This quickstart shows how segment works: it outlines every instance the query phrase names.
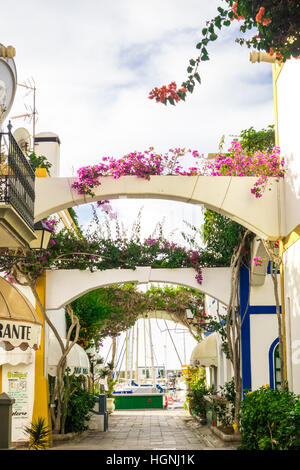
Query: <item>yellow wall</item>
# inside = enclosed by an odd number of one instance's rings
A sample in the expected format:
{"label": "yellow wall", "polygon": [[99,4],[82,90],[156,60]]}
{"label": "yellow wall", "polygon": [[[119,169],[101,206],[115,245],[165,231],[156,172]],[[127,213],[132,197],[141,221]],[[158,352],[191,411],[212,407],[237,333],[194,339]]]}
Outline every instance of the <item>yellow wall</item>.
{"label": "yellow wall", "polygon": [[[45,327],[43,326],[42,330],[40,347],[35,354],[35,391],[33,413],[32,421],[36,421],[38,417],[43,417],[47,425],[51,428],[51,421],[49,405],[49,395],[48,378],[45,377],[44,363],[45,353]],[[45,305],[46,278],[44,273],[37,283],[37,292],[43,306]],[[44,318],[37,304],[36,305],[36,310],[44,325]]]}

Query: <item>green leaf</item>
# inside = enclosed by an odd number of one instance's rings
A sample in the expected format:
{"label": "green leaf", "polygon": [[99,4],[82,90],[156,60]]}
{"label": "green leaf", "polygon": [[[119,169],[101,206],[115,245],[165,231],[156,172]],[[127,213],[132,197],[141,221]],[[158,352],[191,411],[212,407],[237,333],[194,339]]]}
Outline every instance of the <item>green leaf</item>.
{"label": "green leaf", "polygon": [[196,62],[195,61],[194,59],[190,59],[189,63],[190,63],[191,66],[194,66]]}
{"label": "green leaf", "polygon": [[178,94],[183,101],[185,101],[186,95],[186,93],[179,91],[178,90]]}
{"label": "green leaf", "polygon": [[213,34],[211,34],[209,39],[212,41],[216,40],[218,37],[214,32]]}
{"label": "green leaf", "polygon": [[204,35],[204,37],[207,33],[208,29],[207,28],[203,28],[202,31],[202,35]]}
{"label": "green leaf", "polygon": [[183,100],[185,100],[185,95],[187,95],[183,92],[179,90],[178,91],[177,93],[179,97]]}
{"label": "green leaf", "polygon": [[201,83],[201,80],[198,72],[194,74],[194,78],[200,83]]}
{"label": "green leaf", "polygon": [[190,67],[187,68],[187,72],[190,73],[193,71],[193,67],[188,66]]}
{"label": "green leaf", "polygon": [[215,24],[218,29],[221,29],[222,21],[220,17],[216,17],[215,20]]}

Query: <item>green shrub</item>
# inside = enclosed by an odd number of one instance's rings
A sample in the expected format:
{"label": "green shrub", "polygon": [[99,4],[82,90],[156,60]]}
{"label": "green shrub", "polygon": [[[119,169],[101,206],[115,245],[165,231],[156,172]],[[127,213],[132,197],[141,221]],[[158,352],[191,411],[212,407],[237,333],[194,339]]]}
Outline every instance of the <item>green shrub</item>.
{"label": "green shrub", "polygon": [[88,429],[87,422],[90,418],[89,410],[93,408],[95,403],[95,398],[93,394],[78,387],[72,394],[69,400],[68,405],[66,421],[65,428],[65,433],[76,432],[80,432]]}
{"label": "green shrub", "polygon": [[206,375],[204,369],[194,368],[190,367],[188,373],[186,380],[188,384],[189,390],[187,394],[187,401],[190,407],[191,413],[197,415],[205,415],[206,409],[206,403],[204,398],[209,392],[206,385]]}
{"label": "green shrub", "polygon": [[206,388],[204,387],[200,387],[202,388],[194,389],[187,394],[187,398],[190,405],[190,407],[192,414],[199,415],[205,415],[206,409],[206,403],[204,399],[205,395],[208,393]]}
{"label": "green shrub", "polygon": [[211,408],[217,419],[218,423],[223,427],[228,427],[232,426],[234,422],[235,410],[235,402],[236,396],[234,378],[230,381],[225,383],[224,386],[220,387],[220,390],[217,395],[212,395],[212,401]]}
{"label": "green shrub", "polygon": [[239,419],[242,441],[241,450],[283,450],[300,449],[300,397],[288,391],[273,390],[268,386],[262,386],[261,388],[252,392],[248,392],[242,402]]}

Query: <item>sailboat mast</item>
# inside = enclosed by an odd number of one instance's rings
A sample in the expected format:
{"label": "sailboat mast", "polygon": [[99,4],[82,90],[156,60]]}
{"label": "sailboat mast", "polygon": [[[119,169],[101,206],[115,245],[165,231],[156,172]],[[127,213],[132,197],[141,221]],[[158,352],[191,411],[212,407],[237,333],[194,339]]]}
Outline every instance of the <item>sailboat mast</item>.
{"label": "sailboat mast", "polygon": [[125,382],[127,382],[128,374],[128,331],[126,331],[126,341],[125,358]]}
{"label": "sailboat mast", "polygon": [[143,321],[144,331],[144,358],[145,374],[145,380],[147,377],[147,356],[146,339],[146,321],[144,317]]}
{"label": "sailboat mast", "polygon": [[134,327],[132,327],[132,341],[130,355],[130,384],[133,379],[133,361],[134,345]]}
{"label": "sailboat mast", "polygon": [[153,346],[152,340],[151,325],[150,318],[148,318],[149,336],[150,344],[151,358],[152,376],[153,385],[156,386],[156,380],[154,367],[154,363]]}
{"label": "sailboat mast", "polygon": [[135,379],[138,384],[139,384],[138,364],[138,349],[139,343],[138,345],[139,340],[138,335],[139,337],[139,333],[138,322],[136,324],[136,366]]}
{"label": "sailboat mast", "polygon": [[166,320],[164,320],[165,325],[171,340],[177,355],[178,359],[180,363],[181,366],[182,364],[182,362],[178,352],[176,346],[172,337],[171,332],[170,332],[166,322]]}
{"label": "sailboat mast", "polygon": [[184,354],[184,365],[186,365],[186,346],[185,337],[186,331],[183,331],[183,338]]}

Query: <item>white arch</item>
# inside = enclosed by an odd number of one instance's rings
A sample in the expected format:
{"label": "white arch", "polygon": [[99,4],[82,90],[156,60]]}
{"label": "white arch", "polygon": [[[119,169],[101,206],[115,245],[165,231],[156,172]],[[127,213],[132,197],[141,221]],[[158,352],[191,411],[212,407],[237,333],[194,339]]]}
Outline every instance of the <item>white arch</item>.
{"label": "white arch", "polygon": [[256,199],[250,191],[257,179],[256,177],[202,176],[151,176],[150,181],[132,176],[123,176],[118,179],[108,176],[101,178],[101,185],[94,189],[95,197],[80,195],[72,188],[72,184],[78,179],[73,177],[36,178],[35,222],[67,208],[99,200],[121,198],[142,198],[175,200],[195,204],[201,204],[234,220],[252,231],[264,239],[276,240],[282,235],[281,218],[279,211],[279,189],[283,183],[277,182],[275,178],[269,178],[272,182],[272,190],[264,193],[263,198]]}
{"label": "white arch", "polygon": [[231,272],[231,268],[203,268],[203,280],[201,286],[195,279],[196,271],[192,268],[164,269],[156,269],[149,267],[137,267],[136,270],[122,269],[113,269],[95,272],[75,270],[55,270],[46,272],[46,310],[56,310],[62,307],[88,292],[101,287],[129,282],[136,282],[140,284],[155,282],[160,282],[185,286],[196,289],[218,300],[227,306],[229,299]]}

